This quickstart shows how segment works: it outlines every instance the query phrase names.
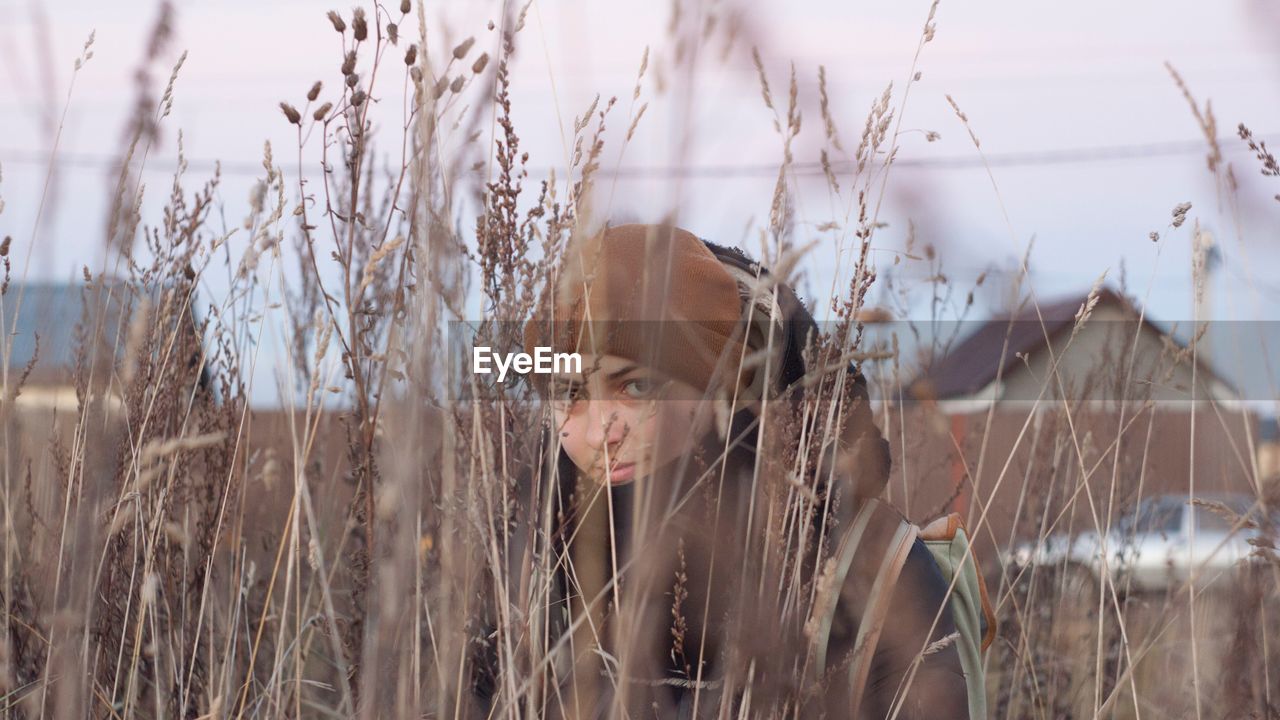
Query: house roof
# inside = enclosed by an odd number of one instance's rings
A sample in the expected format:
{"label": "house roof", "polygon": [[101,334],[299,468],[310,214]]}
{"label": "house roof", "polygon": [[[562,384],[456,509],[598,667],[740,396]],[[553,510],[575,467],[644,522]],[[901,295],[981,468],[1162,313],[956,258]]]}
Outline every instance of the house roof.
{"label": "house roof", "polygon": [[[1025,304],[1015,313],[1001,315],[986,321],[918,376],[911,384],[913,395],[941,400],[971,396],[986,387],[997,378],[1007,375],[1014,364],[1020,362],[1019,355],[1026,355],[1045,347],[1048,341],[1073,328],[1076,315],[1089,296],[1084,293],[1040,304],[1038,317],[1035,307]],[[1113,306],[1160,335],[1169,335],[1142,313],[1127,298],[1108,287],[1099,290],[1097,307]],[[1201,369],[1207,371],[1216,379],[1222,379],[1199,359]]]}

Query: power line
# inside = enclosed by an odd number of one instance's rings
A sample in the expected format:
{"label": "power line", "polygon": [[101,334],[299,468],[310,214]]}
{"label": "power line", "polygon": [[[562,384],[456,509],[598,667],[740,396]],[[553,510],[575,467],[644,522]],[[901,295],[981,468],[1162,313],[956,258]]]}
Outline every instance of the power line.
{"label": "power line", "polygon": [[[1202,139],[1174,142],[1089,147],[1055,150],[1000,153],[928,158],[898,158],[894,160],[894,166],[928,169],[957,169],[980,168],[988,165],[994,167],[1036,166],[1099,162],[1113,160],[1141,159],[1205,153],[1207,149]],[[776,176],[779,165],[759,164],[755,165],[731,165],[676,168],[654,166],[648,167],[620,168],[617,172],[620,177],[689,177]],[[802,162],[791,165],[796,175],[821,176],[826,173],[819,162]],[[854,163],[847,161],[831,162],[832,171],[838,175],[854,169]],[[1247,147],[1228,147],[1224,152],[1245,152]],[[1235,138],[1219,138],[1219,145]],[[1264,139],[1272,139],[1270,134]]]}
{"label": "power line", "polygon": [[[1208,153],[1204,139],[1173,142],[1096,146],[1052,150],[993,153],[982,156],[974,154],[926,158],[896,158],[894,166],[924,169],[964,169],[985,167],[1027,167],[1155,158]],[[752,164],[690,166],[634,166],[617,168],[616,175],[622,179],[683,178],[774,177],[778,172],[779,164]],[[224,175],[260,176],[265,173],[260,161],[220,161],[205,159],[187,159],[188,171],[211,173],[219,164]],[[120,159],[112,156],[82,153],[62,153],[57,160],[61,166],[119,170]],[[48,163],[48,152],[8,149],[1,152],[4,163],[43,165]],[[792,164],[792,173],[803,176],[821,176],[826,173],[819,162],[801,162]],[[176,158],[157,159],[143,171],[172,173]],[[1232,142],[1238,139],[1233,136],[1217,139],[1224,152],[1246,153],[1247,147]],[[833,173],[842,174],[855,169],[852,161],[831,162]],[[547,174],[548,168],[530,168],[531,175]],[[1271,133],[1257,138],[1271,140],[1280,134]]]}
{"label": "power line", "polygon": [[[992,168],[1041,167],[1055,165],[1101,163],[1110,160],[1135,160],[1197,154],[1208,151],[1202,139],[1174,142],[1150,142],[1137,145],[1100,145],[1057,150],[994,152],[985,156],[971,155],[956,155],[945,158],[900,158],[892,161],[898,168],[943,169],[981,168],[989,164]],[[697,178],[774,177],[778,172],[778,164],[760,163],[735,165],[701,165],[697,167],[677,167],[673,165],[637,165],[616,170],[617,177],[634,179],[657,178]],[[261,176],[264,172],[261,161],[187,159],[187,169],[210,174],[219,163],[224,176]],[[89,154],[84,152],[66,152],[58,157],[58,164],[76,168],[120,169],[120,159],[114,156]],[[49,151],[3,150],[4,163],[39,165],[49,164]],[[798,176],[822,177],[824,173],[821,163],[793,163],[790,168]],[[173,173],[174,158],[157,158],[143,172]],[[843,160],[831,163],[832,172],[843,175],[854,168],[854,162]],[[1248,147],[1230,144],[1236,137],[1218,138],[1226,152],[1245,152]],[[548,168],[530,168],[531,175],[547,174]],[[1274,137],[1280,133],[1268,133],[1262,140]]]}

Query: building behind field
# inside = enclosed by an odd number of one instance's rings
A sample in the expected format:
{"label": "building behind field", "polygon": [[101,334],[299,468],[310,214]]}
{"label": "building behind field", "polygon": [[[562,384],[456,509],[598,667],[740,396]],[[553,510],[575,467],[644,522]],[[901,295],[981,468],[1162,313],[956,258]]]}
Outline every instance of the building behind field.
{"label": "building behind field", "polygon": [[1139,498],[1160,493],[1255,492],[1260,449],[1257,420],[1240,400],[1239,393],[1184,341],[1117,292],[1103,288],[1082,322],[1087,295],[1046,302],[977,324],[903,387],[901,401],[888,404],[881,416],[895,456],[889,497],[917,522],[952,510],[965,514],[987,556],[1017,538],[1090,529],[1132,508]]}

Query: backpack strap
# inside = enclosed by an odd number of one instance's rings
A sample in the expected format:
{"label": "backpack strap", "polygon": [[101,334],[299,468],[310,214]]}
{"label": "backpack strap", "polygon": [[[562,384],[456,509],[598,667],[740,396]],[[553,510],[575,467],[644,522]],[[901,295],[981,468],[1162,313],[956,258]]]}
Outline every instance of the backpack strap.
{"label": "backpack strap", "polygon": [[[996,634],[996,621],[973,547],[969,542],[962,519],[955,514],[940,518],[922,529],[908,522],[895,512],[892,526],[888,517],[876,522],[876,533],[894,531],[887,545],[879,535],[863,552],[880,554],[878,566],[874,557],[864,557],[858,564],[867,574],[875,566],[875,572],[858,625],[847,677],[851,702],[851,716],[855,717],[866,694],[866,686],[878,643],[891,611],[894,590],[917,538],[922,540],[946,578],[960,567],[956,558],[973,565],[965,571],[952,602],[958,597],[973,617],[967,626],[972,632],[959,627],[961,620],[954,605],[952,611],[970,654],[961,651],[969,694],[969,717],[986,717],[981,656]],[[878,509],[892,510],[877,500],[865,500],[842,536],[820,579],[811,617],[805,628],[811,643],[810,667],[813,681],[823,681],[827,666],[830,638],[842,590],[854,565],[856,554]]]}
{"label": "backpack strap", "polygon": [[918,527],[903,520],[899,525],[882,561],[869,594],[867,606],[860,621],[854,649],[854,655],[849,672],[850,685],[853,695],[851,716],[855,718],[863,696],[875,649],[889,613],[894,588],[918,534]]}
{"label": "backpack strap", "polygon": [[[859,621],[849,679],[852,692],[854,717],[862,697],[876,647],[890,610],[893,590],[918,534],[917,527],[899,518],[892,539],[887,545],[868,595],[867,604]],[[868,526],[877,511],[890,509],[877,499],[865,499],[853,521],[843,535],[822,581],[823,591],[818,593],[810,623],[812,645],[810,666],[816,680],[825,674],[830,635],[842,588],[847,579]]]}
{"label": "backpack strap", "polygon": [[985,652],[994,641],[997,631],[997,618],[989,596],[984,574],[962,517],[959,513],[951,513],[946,516],[940,517],[929,523],[920,530],[920,538],[927,543],[939,542],[946,543],[952,542],[959,532],[964,534],[966,548],[974,570],[979,597],[980,620],[982,636],[980,646],[980,651]]}
{"label": "backpack strap", "polygon": [[850,526],[844,533],[827,569],[828,576],[821,581],[825,591],[818,592],[810,622],[812,644],[810,665],[815,679],[820,678],[825,674],[828,645],[841,590],[849,573],[862,537],[876,509],[877,500],[868,499],[864,501]]}

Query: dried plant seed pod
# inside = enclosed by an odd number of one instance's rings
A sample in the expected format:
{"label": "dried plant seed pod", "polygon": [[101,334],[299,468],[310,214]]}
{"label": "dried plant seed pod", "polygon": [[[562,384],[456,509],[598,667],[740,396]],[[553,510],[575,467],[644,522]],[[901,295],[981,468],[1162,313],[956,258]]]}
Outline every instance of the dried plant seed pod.
{"label": "dried plant seed pod", "polygon": [[353,38],[357,41],[364,41],[368,36],[368,27],[363,8],[355,8],[353,11],[353,17],[351,25],[353,33]]}
{"label": "dried plant seed pod", "polygon": [[466,56],[474,44],[476,39],[473,36],[468,38],[454,48],[452,54],[454,59],[461,60]]}
{"label": "dried plant seed pod", "polygon": [[316,81],[307,94],[307,101],[313,102],[317,99],[322,87],[322,82]]}
{"label": "dried plant seed pod", "polygon": [[421,85],[423,78],[421,68],[415,65],[409,68],[411,78],[416,85]]}
{"label": "dried plant seed pod", "polygon": [[433,89],[433,98],[440,98],[449,87],[450,82],[448,76],[442,76],[436,83]]}
{"label": "dried plant seed pod", "polygon": [[472,71],[476,74],[483,72],[489,60],[489,56],[488,53],[484,53],[472,64]]}
{"label": "dried plant seed pod", "polygon": [[358,108],[366,99],[366,93],[362,90],[358,90],[351,96],[351,105]]}
{"label": "dried plant seed pod", "polygon": [[322,121],[328,114],[332,107],[332,102],[326,102],[317,109],[313,114],[313,119],[317,121]]}
{"label": "dried plant seed pod", "polygon": [[0,257],[6,257],[8,256],[12,240],[11,236],[6,235],[2,242],[0,242]]}
{"label": "dried plant seed pod", "polygon": [[388,38],[393,45],[398,44],[398,28],[396,24],[392,23],[387,23],[386,29]]}
{"label": "dried plant seed pod", "polygon": [[281,102],[280,105],[281,109],[288,120],[292,124],[300,124],[301,116],[299,112],[291,105],[285,102]]}
{"label": "dried plant seed pod", "polygon": [[407,50],[404,59],[404,61],[407,66],[411,66],[415,64],[417,56],[417,44],[411,44]]}
{"label": "dried plant seed pod", "polygon": [[411,10],[411,0],[402,0],[400,4],[400,10],[402,14],[408,14]]}
{"label": "dried plant seed pod", "polygon": [[460,92],[462,90],[464,83],[464,77],[459,74],[452,82],[449,87],[450,91],[455,94]]}
{"label": "dried plant seed pod", "polygon": [[346,76],[345,80],[347,87],[355,87],[358,82],[359,78],[358,74],[353,73]]}
{"label": "dried plant seed pod", "polygon": [[348,51],[345,56],[341,68],[341,72],[345,75],[349,75],[354,72],[354,70],[356,63],[356,55],[354,51]]}
{"label": "dried plant seed pod", "polygon": [[345,22],[338,12],[330,10],[327,15],[335,30],[341,33],[345,32],[347,26]]}

